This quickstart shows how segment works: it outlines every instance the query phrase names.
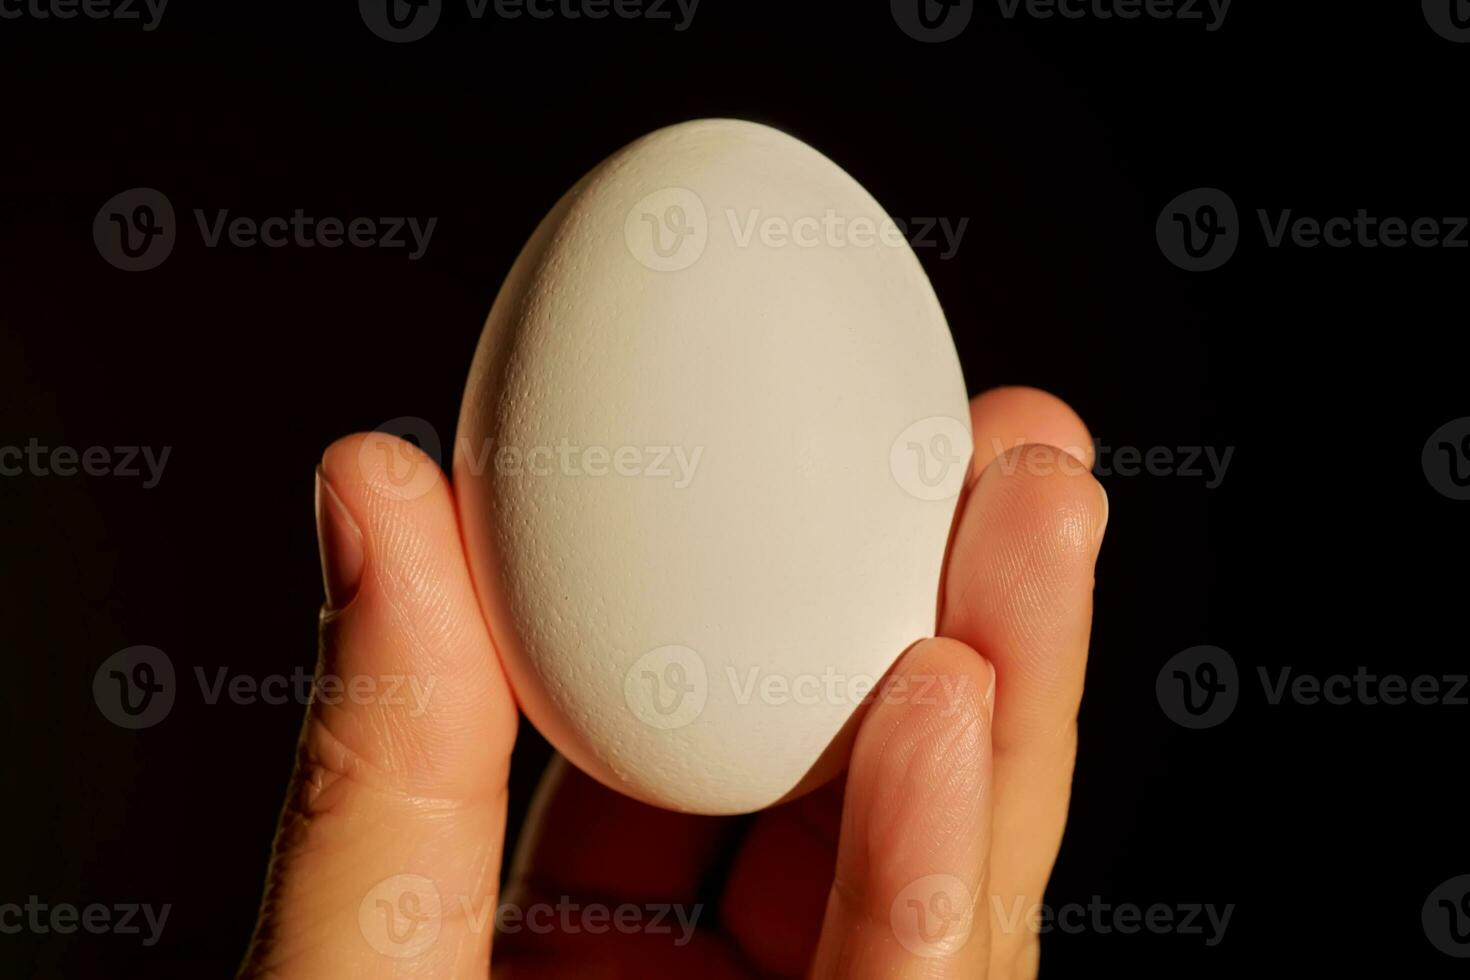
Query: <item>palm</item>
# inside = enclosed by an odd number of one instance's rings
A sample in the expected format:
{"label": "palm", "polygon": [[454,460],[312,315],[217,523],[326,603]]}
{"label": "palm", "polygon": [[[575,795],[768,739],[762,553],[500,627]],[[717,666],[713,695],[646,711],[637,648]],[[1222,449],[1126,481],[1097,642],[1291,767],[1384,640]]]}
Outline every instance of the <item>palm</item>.
{"label": "palm", "polygon": [[[749,817],[704,817],[679,814],[642,804],[603,787],[557,757],[544,777],[533,812],[534,830],[517,853],[504,902],[517,910],[517,922],[503,923],[495,948],[496,976],[697,976],[711,978],[801,974],[816,948],[836,858],[843,780],[839,779],[802,798]],[[547,930],[523,919],[539,904],[541,921],[555,914],[556,926]],[[621,906],[626,917],[620,929],[611,918]]]}

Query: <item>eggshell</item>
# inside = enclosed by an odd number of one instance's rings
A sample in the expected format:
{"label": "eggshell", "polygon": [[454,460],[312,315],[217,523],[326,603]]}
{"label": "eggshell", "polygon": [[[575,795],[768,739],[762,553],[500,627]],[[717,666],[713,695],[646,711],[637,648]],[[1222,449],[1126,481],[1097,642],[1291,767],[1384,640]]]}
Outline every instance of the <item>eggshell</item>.
{"label": "eggshell", "polygon": [[753,811],[809,789],[841,768],[863,701],[906,647],[933,633],[946,543],[972,447],[965,387],[946,320],[916,257],[880,207],[851,177],[807,145],[777,130],[739,120],[699,120],[656,131],[621,149],[578,182],[543,220],[518,258],[494,303],[470,372],[456,444],[457,493],[475,580],[502,661],[522,710],[562,755],[606,785],[658,806],[710,815]]}

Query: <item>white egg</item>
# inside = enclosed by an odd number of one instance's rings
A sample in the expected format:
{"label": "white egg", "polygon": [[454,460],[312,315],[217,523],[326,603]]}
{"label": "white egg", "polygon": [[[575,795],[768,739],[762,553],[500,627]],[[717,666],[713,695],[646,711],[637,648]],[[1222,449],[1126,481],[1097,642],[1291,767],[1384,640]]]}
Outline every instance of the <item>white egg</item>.
{"label": "white egg", "polygon": [[857,182],[815,150],[778,130],[738,120],[700,120],[659,130],[618,151],[578,182],[542,221],[514,265],[490,312],[468,381],[456,447],[456,486],[474,575],[496,645],[522,710],[559,751],[587,773],[630,796],[671,809],[710,814],[751,812],[811,788],[841,769],[863,701],[906,647],[933,633],[947,539],[971,451],[967,395],[950,333],[935,294],[902,233]]}

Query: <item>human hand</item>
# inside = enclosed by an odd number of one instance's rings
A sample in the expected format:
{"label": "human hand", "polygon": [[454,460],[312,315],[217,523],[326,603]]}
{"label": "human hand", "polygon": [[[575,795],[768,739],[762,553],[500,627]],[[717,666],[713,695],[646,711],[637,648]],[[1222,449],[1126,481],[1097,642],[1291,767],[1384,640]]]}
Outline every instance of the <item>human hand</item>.
{"label": "human hand", "polygon": [[911,679],[910,698],[875,697],[862,718],[845,776],[797,800],[740,819],[694,816],[649,807],[601,786],[558,759],[542,781],[502,897],[499,892],[509,767],[518,716],[468,571],[451,485],[436,469],[408,495],[395,484],[394,458],[433,467],[416,449],[380,434],[350,436],[328,448],[318,473],[317,506],[327,599],[321,618],[321,676],[409,679],[429,699],[314,698],[306,719],[256,934],[240,976],[255,978],[476,977],[495,976],[724,977],[752,976],[1017,978],[1036,975],[1039,937],[1014,913],[1039,903],[1059,847],[1068,805],[1091,616],[1093,569],[1107,516],[1106,498],[1091,473],[1091,438],[1073,412],[1054,397],[1027,388],[990,391],[970,404],[976,451],[956,522],[942,590],[938,636],[918,643],[897,660],[889,679]]}

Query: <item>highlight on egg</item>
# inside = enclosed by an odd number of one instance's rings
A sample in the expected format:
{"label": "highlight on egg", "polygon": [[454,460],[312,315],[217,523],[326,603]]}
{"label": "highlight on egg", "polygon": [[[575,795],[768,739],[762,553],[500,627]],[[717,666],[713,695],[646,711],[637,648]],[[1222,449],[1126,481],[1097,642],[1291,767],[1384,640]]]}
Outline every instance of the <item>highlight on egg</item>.
{"label": "highlight on egg", "polygon": [[795,138],[759,124],[715,118],[658,129],[613,154],[571,188],[536,228],[499,290],[470,370],[456,442],[456,489],[476,586],[515,696],[531,722],[569,761],[612,788],[651,804],[693,813],[734,814],[760,809],[818,786],[842,769],[863,703],[906,647],[934,633],[944,552],[972,450],[966,390],[946,320],[917,258],[879,204],[837,165]]}

